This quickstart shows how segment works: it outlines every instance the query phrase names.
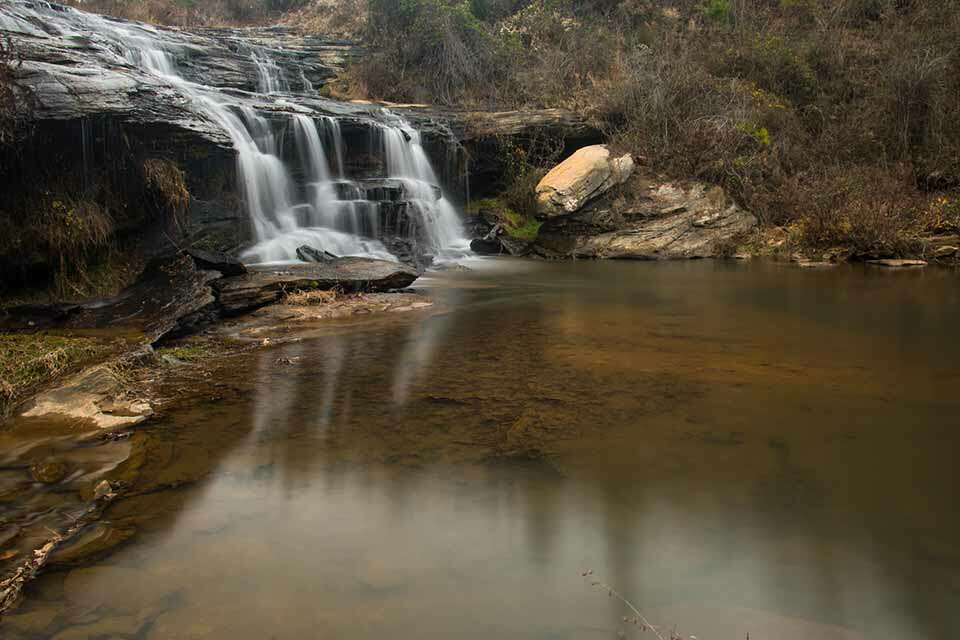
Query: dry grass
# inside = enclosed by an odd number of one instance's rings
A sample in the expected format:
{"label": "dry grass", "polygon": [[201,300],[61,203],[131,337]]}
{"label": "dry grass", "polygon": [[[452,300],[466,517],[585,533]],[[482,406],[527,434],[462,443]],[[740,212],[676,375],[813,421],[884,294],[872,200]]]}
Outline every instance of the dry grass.
{"label": "dry grass", "polygon": [[340,294],[337,290],[297,290],[284,293],[282,302],[287,305],[294,306],[316,306],[330,304],[336,302]]}
{"label": "dry grass", "polygon": [[366,28],[367,13],[365,0],[312,0],[306,6],[288,13],[283,17],[282,22],[310,33],[317,33],[329,36],[356,39],[362,36]]}
{"label": "dry grass", "polygon": [[74,371],[83,365],[106,355],[110,350],[109,346],[93,338],[59,336],[43,334],[16,334],[0,333],[0,418],[4,415],[17,403],[64,374]]}

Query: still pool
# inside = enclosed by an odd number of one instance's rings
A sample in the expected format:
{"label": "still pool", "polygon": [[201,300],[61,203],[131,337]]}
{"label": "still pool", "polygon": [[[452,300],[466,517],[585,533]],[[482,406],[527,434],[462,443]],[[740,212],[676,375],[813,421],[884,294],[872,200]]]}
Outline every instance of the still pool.
{"label": "still pool", "polygon": [[137,533],[113,552],[83,566],[49,572],[29,587],[24,607],[9,621],[12,637],[95,638],[521,638],[534,640],[648,637],[609,588],[628,598],[661,633],[708,640],[949,639],[960,637],[960,298],[956,273],[936,270],[900,272],[851,267],[816,272],[768,263],[530,262],[504,259],[476,262],[470,271],[439,272],[417,283],[437,301],[434,309],[390,318],[328,322],[308,338],[234,358],[201,399],[175,406],[148,428],[143,486],[106,512],[107,523]]}

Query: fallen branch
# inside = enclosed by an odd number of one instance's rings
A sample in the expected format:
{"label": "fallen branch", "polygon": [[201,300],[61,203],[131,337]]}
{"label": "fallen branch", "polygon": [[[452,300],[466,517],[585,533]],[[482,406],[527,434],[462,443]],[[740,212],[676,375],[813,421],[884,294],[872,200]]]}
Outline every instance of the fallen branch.
{"label": "fallen branch", "polygon": [[89,524],[99,519],[103,511],[118,495],[118,491],[104,480],[97,488],[97,494],[93,503],[80,515],[73,520],[63,533],[52,532],[52,537],[40,547],[34,550],[32,556],[25,560],[10,577],[0,581],[0,618],[17,603],[23,587],[34,578],[47,562],[51,554],[62,544],[68,541]]}

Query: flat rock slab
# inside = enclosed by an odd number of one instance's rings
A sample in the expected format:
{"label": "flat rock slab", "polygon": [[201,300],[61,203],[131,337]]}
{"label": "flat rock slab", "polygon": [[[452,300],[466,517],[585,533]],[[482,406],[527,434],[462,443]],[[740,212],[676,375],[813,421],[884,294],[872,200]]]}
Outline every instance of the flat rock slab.
{"label": "flat rock slab", "polygon": [[122,384],[116,373],[105,364],[86,370],[70,379],[62,386],[43,393],[34,399],[31,407],[22,414],[29,417],[56,415],[92,421],[99,429],[117,429],[129,427],[144,421],[154,413],[151,406],[145,401],[123,397]]}
{"label": "flat rock slab", "polygon": [[216,281],[214,285],[220,308],[225,314],[235,314],[276,302],[288,291],[305,290],[325,290],[338,289],[345,292],[369,291],[379,292],[406,288],[420,276],[419,272],[401,263],[363,258],[345,257],[322,263],[297,264],[280,267],[253,267],[247,275],[226,278]]}
{"label": "flat rock slab", "polygon": [[922,260],[912,259],[878,259],[874,260],[868,260],[867,263],[872,265],[893,268],[922,267],[927,266],[927,262]]}

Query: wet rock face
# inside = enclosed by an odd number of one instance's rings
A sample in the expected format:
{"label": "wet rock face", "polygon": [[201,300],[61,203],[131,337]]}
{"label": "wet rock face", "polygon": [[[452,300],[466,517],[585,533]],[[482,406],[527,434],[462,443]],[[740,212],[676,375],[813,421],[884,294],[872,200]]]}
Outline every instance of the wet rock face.
{"label": "wet rock face", "polygon": [[16,70],[16,80],[40,97],[36,105],[40,118],[67,119],[104,113],[150,122],[167,122],[193,130],[215,142],[229,142],[216,126],[198,117],[171,86],[119,55],[108,36],[121,31],[130,46],[136,47],[138,39],[155,38],[162,40],[166,50],[173,54],[179,72],[189,81],[222,89],[252,92],[263,90],[261,73],[266,56],[279,71],[281,90],[313,95],[363,50],[351,41],[302,34],[289,28],[276,27],[255,29],[202,29],[193,31],[149,26],[114,18],[92,16],[68,7],[18,1],[0,6],[0,34],[9,38],[22,62]]}
{"label": "wet rock face", "polygon": [[612,191],[574,214],[550,219],[541,227],[535,250],[541,256],[552,258],[588,258],[665,259],[701,258],[723,256],[732,241],[753,229],[757,224],[756,218],[727,198],[721,188],[700,183],[682,183],[645,176],[635,175],[617,192]]}
{"label": "wet rock face", "polygon": [[[234,114],[260,113],[281,144],[278,154],[297,154],[296,145],[281,143],[289,137],[292,114],[309,114],[312,119],[336,119],[344,134],[346,173],[359,178],[383,175],[384,154],[379,151],[377,135],[387,118],[379,105],[346,103],[323,99],[318,90],[363,50],[351,42],[301,34],[288,28],[179,30],[161,28],[84,13],[71,8],[19,0],[0,3],[0,41],[9,42],[18,56],[12,78],[36,125],[25,149],[27,157],[0,158],[0,180],[8,184],[29,185],[83,173],[82,179],[66,191],[89,193],[109,176],[110,206],[125,213],[116,222],[115,236],[155,237],[156,242],[180,232],[207,248],[236,253],[252,239],[233,138],[203,104],[225,104]],[[186,219],[162,229],[143,215],[128,214],[144,210],[138,189],[145,181],[138,169],[146,159],[169,160],[183,171],[191,198]],[[382,202],[383,234],[404,222],[401,203],[410,200],[399,183],[363,184],[371,201]],[[430,114],[411,117],[431,153],[445,153],[453,133]],[[24,280],[41,279],[48,266],[34,256],[0,256],[0,264],[25,273]],[[308,191],[308,176],[292,175],[296,192]]]}

